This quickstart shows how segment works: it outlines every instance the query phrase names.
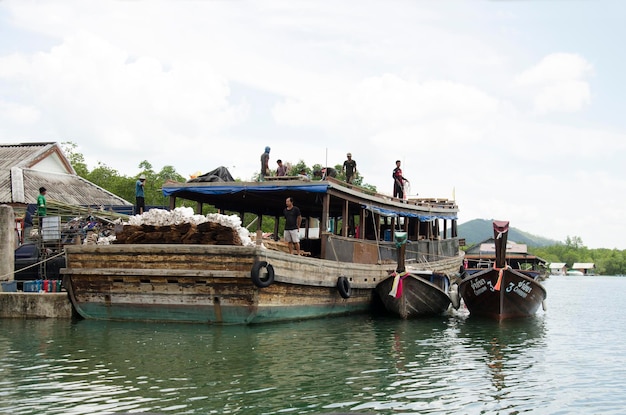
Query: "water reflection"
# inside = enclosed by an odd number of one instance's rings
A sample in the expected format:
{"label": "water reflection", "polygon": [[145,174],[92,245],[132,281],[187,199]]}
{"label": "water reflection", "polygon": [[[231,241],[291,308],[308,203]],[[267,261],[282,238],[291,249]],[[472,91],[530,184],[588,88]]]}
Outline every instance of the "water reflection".
{"label": "water reflection", "polygon": [[[533,367],[538,363],[542,363],[546,348],[545,337],[545,315],[515,320],[507,320],[499,322],[470,318],[456,320],[457,336],[460,342],[455,348],[465,365],[472,370],[472,379],[478,387],[473,389],[479,390],[478,400],[484,402],[505,401],[515,396],[519,399],[533,399],[533,393],[527,392],[531,390],[530,385],[538,380],[529,375],[533,372]],[[484,365],[485,371],[480,370],[480,364]],[[533,405],[541,403],[535,398]],[[487,375],[481,379],[483,372]],[[484,379],[488,379],[489,385]]]}
{"label": "water reflection", "polygon": [[358,317],[253,326],[214,327],[194,325],[123,323],[84,321],[75,324],[51,320],[0,320],[0,367],[5,379],[0,384],[0,412],[22,414],[38,413],[95,414],[135,411],[184,414],[191,413],[282,413],[315,414],[346,411],[377,413],[471,413],[476,394],[480,396],[477,412],[494,407],[493,401],[511,394],[513,386],[524,381],[524,371],[529,369],[541,353],[544,324],[540,318],[501,324],[447,316],[410,321],[364,317]]}

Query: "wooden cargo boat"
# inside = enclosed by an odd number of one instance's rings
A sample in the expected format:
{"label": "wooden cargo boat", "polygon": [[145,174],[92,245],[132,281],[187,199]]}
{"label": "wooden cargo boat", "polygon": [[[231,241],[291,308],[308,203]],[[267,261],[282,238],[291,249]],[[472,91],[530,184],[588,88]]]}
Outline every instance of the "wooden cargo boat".
{"label": "wooden cargo boat", "polygon": [[530,316],[535,314],[547,297],[547,293],[545,289],[532,274],[519,270],[510,268],[506,263],[506,250],[507,236],[509,225],[508,221],[493,221],[494,238],[496,245],[496,260],[493,266],[466,276],[459,285],[459,291],[462,298],[471,315],[484,316],[500,320],[504,319]]}
{"label": "wooden cargo boat", "polygon": [[[372,307],[374,290],[379,283],[390,277],[395,267],[396,248],[394,241],[385,241],[386,229],[403,228],[413,241],[414,248],[407,256],[407,261],[418,263],[424,262],[450,272],[457,270],[462,262],[456,231],[457,207],[453,201],[403,201],[380,195],[329,178],[323,181],[308,182],[289,178],[262,182],[221,182],[175,183],[163,185],[163,194],[169,197],[171,209],[179,198],[195,202],[197,213],[208,203],[223,213],[238,213],[243,220],[245,212],[256,215],[256,246],[183,244],[128,244],[67,246],[66,251],[67,267],[63,270],[65,286],[76,311],[85,318],[115,320],[174,321],[220,324],[245,324],[310,318],[366,312]],[[275,217],[274,233],[278,234],[287,196],[293,198],[307,224],[319,219],[322,228],[304,227],[301,246],[310,256],[300,256],[266,248],[270,242],[262,243],[261,225],[264,218]],[[445,239],[449,225],[453,236]]]}

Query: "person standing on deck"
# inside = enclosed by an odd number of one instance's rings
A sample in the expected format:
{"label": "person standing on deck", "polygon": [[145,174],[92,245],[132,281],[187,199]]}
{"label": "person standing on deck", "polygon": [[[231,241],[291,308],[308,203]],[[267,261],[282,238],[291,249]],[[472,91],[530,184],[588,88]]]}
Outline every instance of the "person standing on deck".
{"label": "person standing on deck", "polygon": [[347,153],[347,160],[345,160],[342,167],[342,171],[345,173],[346,181],[346,182],[351,184],[356,173],[356,165],[357,165],[355,160],[352,160],[352,156],[351,153]]}
{"label": "person standing on deck", "polygon": [[145,188],[145,175],[141,174],[136,182],[136,187],[135,191],[136,197],[136,201],[135,214],[140,215],[144,213],[145,207],[144,186]]}
{"label": "person standing on deck", "polygon": [[265,177],[270,175],[269,163],[269,159],[270,147],[266,145],[264,152],[261,156],[260,161],[261,159],[261,168],[260,181],[264,181]]}
{"label": "person standing on deck", "polygon": [[404,178],[401,168],[400,169],[401,161],[397,159],[396,163],[396,167],[393,171],[392,176],[394,180],[394,185],[393,196],[402,199],[404,198],[404,183],[409,181]]}
{"label": "person standing on deck", "polygon": [[298,234],[302,218],[301,213],[298,207],[294,206],[292,197],[288,197],[286,200],[286,207],[284,210],[284,215],[286,220],[284,234],[284,238],[288,243],[289,249],[289,253],[293,254],[294,247],[297,255],[300,255],[300,243],[299,234]]}
{"label": "person standing on deck", "polygon": [[42,227],[43,217],[47,216],[47,210],[46,197],[47,189],[44,187],[39,187],[39,194],[37,198],[37,209],[38,223],[40,230]]}

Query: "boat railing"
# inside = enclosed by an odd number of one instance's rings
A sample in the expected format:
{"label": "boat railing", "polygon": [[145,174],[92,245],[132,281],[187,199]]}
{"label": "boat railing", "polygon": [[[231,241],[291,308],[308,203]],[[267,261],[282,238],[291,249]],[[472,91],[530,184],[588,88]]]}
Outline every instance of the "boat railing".
{"label": "boat railing", "polygon": [[453,209],[457,208],[456,201],[443,198],[416,198],[402,199],[376,192],[368,188],[344,182],[335,178],[327,177],[329,178],[324,179],[331,183],[336,184],[349,189],[360,192],[367,195],[373,196],[392,201],[423,207],[432,207]]}

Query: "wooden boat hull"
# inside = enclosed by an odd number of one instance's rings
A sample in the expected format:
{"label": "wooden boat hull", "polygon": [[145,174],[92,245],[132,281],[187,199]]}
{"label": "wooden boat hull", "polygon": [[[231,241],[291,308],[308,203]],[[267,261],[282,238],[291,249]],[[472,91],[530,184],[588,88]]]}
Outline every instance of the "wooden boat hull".
{"label": "wooden boat hull", "polygon": [[489,268],[466,277],[459,285],[459,292],[471,315],[478,315],[502,320],[512,318],[527,317],[535,314],[547,295],[545,288],[538,282],[522,273],[512,269],[503,269],[499,290],[495,289],[500,275],[500,270]]}
{"label": "wooden boat hull", "polygon": [[378,285],[376,289],[378,295],[387,311],[404,319],[441,314],[447,310],[451,304],[451,300],[447,292],[449,285],[449,280],[447,276],[436,274],[427,275],[409,274],[402,281],[402,294],[398,297],[389,294],[391,293],[394,281],[393,276],[385,280]]}
{"label": "wooden boat hull", "polygon": [[[313,258],[307,258],[255,247],[204,245],[145,245],[67,246],[67,268],[63,270],[64,282],[75,310],[86,319],[114,320],[165,321],[217,324],[247,324],[312,318],[365,312],[370,309],[376,284],[387,276],[390,271],[383,266],[344,263]],[[251,276],[253,265],[264,260],[273,269],[274,281],[269,286],[261,288],[253,283]],[[349,298],[343,298],[336,282],[341,275],[347,279],[351,291]]]}

